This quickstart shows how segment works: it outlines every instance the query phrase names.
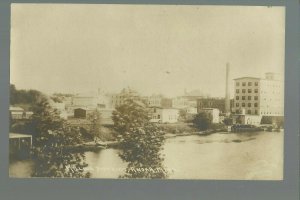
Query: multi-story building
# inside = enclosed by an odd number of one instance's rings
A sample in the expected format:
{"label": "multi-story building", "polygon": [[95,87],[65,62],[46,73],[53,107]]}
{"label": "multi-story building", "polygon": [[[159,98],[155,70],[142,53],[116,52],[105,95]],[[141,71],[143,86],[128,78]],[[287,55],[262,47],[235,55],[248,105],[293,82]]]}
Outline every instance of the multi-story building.
{"label": "multi-story building", "polygon": [[284,116],[284,88],[283,81],[276,74],[272,73],[266,73],[266,78],[247,77],[243,77],[234,79],[234,102],[233,113],[238,114],[256,115],[265,116]]}
{"label": "multi-story building", "polygon": [[133,99],[141,99],[136,91],[133,90],[129,88],[126,88],[121,91],[121,92],[117,94],[112,94],[108,96],[110,96],[110,100],[109,107],[114,108],[121,105],[125,103],[126,99],[130,98]]}

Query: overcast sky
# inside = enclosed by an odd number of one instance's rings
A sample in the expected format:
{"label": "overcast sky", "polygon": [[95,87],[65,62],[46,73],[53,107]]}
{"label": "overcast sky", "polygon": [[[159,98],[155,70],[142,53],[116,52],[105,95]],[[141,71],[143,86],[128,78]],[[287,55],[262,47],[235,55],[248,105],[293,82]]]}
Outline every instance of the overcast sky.
{"label": "overcast sky", "polygon": [[284,67],[284,40],[285,12],[284,7],[208,6],[140,5],[114,5],[28,4],[12,4],[11,34],[11,83],[15,84],[18,89],[36,89],[47,93],[58,92],[84,92],[91,91],[99,87],[108,92],[116,92],[127,86],[134,88],[142,94],[162,93],[168,96],[182,95],[185,87],[188,91],[198,89],[213,96],[224,96],[225,90],[225,70],[226,62],[230,62],[230,75],[231,79],[243,76],[249,76],[262,77],[265,72],[272,72],[283,73]]}

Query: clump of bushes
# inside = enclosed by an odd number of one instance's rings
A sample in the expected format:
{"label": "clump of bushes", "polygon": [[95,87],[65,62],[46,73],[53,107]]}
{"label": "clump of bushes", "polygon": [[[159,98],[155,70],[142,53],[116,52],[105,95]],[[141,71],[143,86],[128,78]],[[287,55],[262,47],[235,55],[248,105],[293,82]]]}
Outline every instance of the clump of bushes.
{"label": "clump of bushes", "polygon": [[163,130],[164,131],[167,133],[177,134],[186,133],[196,132],[197,130],[197,129],[190,125],[186,123],[178,123],[176,124],[159,124],[159,125]]}

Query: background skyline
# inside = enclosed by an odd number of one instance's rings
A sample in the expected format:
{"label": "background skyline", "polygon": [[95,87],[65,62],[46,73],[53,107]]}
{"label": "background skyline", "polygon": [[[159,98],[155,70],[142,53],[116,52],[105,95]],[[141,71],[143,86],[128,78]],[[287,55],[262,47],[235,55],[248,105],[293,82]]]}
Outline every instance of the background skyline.
{"label": "background skyline", "polygon": [[[118,92],[125,87],[132,87],[144,95],[161,93],[167,96],[182,95],[185,88],[189,91],[199,89],[205,94],[221,97],[225,96],[225,75],[226,63],[230,62],[230,79],[246,76],[263,77],[265,72],[274,72],[284,74],[284,42],[285,12],[284,7],[232,6],[216,6],[134,5],[121,5],[25,4],[12,4],[11,11],[11,71],[10,75],[11,83],[16,85],[17,89],[36,89],[46,93],[60,92],[79,93],[100,88],[108,92]],[[233,86],[231,81],[231,95],[233,95]]]}

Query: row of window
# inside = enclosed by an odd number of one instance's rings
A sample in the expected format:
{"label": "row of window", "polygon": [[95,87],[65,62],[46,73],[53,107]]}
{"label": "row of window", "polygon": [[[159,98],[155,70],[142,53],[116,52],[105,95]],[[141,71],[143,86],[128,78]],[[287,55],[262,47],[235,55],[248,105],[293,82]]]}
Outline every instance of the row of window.
{"label": "row of window", "polygon": [[[253,114],[258,114],[258,110],[255,110],[254,113],[252,113],[252,111],[251,110],[247,110],[247,114]],[[236,113],[240,113],[242,112],[238,109],[237,108]]]}
{"label": "row of window", "polygon": [[[242,93],[246,93],[246,89],[242,89],[242,91],[241,89]],[[248,89],[248,93],[252,93],[252,89]],[[254,93],[258,93],[258,89],[254,89]],[[239,93],[241,91],[238,89],[236,89],[236,93]]]}
{"label": "row of window", "polygon": [[[246,86],[247,84],[247,82],[242,82],[242,84],[241,82],[242,86]],[[253,82],[248,82],[248,86],[252,86]],[[240,86],[240,82],[236,82],[236,86]],[[257,86],[258,86],[258,82],[254,82],[254,85]]]}
{"label": "row of window", "polygon": [[[273,112],[262,112],[260,113],[261,115],[266,114],[278,114],[278,115],[283,113],[276,112],[272,113]],[[254,110],[254,113],[252,113],[252,111],[251,110],[247,110],[247,114],[254,114],[258,114],[258,110]],[[236,113],[240,113],[242,112],[238,109],[237,108]]]}
{"label": "row of window", "polygon": [[[253,103],[254,107],[258,107],[258,103],[254,103],[254,105]],[[242,107],[246,107],[246,104],[244,103],[241,104]],[[236,107],[239,107],[241,105],[238,103],[236,103]],[[251,107],[253,105],[250,103],[248,103],[248,107]]]}
{"label": "row of window", "polygon": [[[246,100],[246,96],[242,96],[241,99],[244,100]],[[248,96],[247,100],[248,98],[248,100],[252,100],[252,96]],[[239,96],[236,96],[236,100],[239,100],[241,98]],[[258,96],[254,96],[254,100],[258,100]]]}

